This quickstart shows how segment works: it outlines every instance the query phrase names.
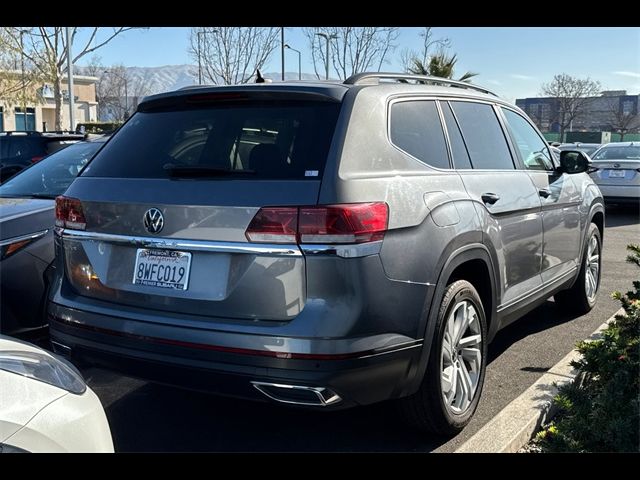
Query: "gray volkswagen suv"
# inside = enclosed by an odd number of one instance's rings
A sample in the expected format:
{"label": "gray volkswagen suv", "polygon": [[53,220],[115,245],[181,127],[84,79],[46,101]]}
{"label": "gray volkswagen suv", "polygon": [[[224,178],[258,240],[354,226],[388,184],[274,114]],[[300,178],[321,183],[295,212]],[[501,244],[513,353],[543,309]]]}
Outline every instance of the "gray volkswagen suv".
{"label": "gray volkswagen suv", "polygon": [[329,409],[393,400],[413,426],[450,436],[467,425],[480,399],[487,361],[487,346],[498,330],[554,295],[558,306],[582,315],[594,306],[599,284],[604,215],[601,193],[586,172],[588,159],[580,152],[564,151],[557,162],[545,141],[523,112],[480,87],[443,79],[367,72],[340,83],[291,83],[193,88],[147,97],[56,203],[57,277],[50,293],[48,309],[53,347],[72,357],[155,381],[228,395]]}

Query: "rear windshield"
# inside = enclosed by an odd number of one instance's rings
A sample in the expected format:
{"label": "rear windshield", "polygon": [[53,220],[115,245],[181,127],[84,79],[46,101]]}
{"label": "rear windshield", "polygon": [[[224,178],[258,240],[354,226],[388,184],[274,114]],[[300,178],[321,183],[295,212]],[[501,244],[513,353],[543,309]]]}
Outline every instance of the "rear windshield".
{"label": "rear windshield", "polygon": [[621,146],[619,147],[607,147],[603,148],[594,156],[593,160],[640,160],[640,146]]}
{"label": "rear windshield", "polygon": [[317,179],[322,174],[339,111],[340,104],[320,102],[255,102],[237,103],[185,109],[137,112],[105,146],[83,172],[81,176],[129,178],[168,178],[175,170],[194,168],[218,169],[249,178],[288,179]]}

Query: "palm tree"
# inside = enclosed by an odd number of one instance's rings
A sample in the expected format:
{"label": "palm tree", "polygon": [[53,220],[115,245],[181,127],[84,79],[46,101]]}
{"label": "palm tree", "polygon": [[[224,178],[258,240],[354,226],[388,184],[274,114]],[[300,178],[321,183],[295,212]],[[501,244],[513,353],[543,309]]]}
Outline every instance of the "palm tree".
{"label": "palm tree", "polygon": [[[413,59],[413,66],[409,68],[409,72],[413,74],[433,76],[438,77],[452,79],[454,75],[454,67],[457,61],[457,55],[448,56],[445,52],[440,52],[430,58],[428,65],[426,65],[420,60],[416,58]],[[457,80],[459,81],[469,82],[471,78],[479,74],[472,72],[467,72]]]}

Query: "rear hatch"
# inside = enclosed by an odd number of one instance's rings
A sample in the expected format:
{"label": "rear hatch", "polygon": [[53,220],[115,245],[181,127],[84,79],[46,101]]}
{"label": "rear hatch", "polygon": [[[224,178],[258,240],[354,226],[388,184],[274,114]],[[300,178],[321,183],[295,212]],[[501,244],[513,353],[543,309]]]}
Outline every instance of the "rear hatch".
{"label": "rear hatch", "polygon": [[250,243],[245,232],[261,207],[315,205],[341,104],[339,98],[322,95],[251,89],[247,92],[197,93],[164,97],[141,104],[137,112],[103,148],[65,194],[68,200],[58,200],[57,223],[62,230],[66,278],[80,295],[126,305],[171,312],[241,319],[289,320],[304,308],[306,281],[304,260],[295,240],[272,242],[269,233],[258,237],[261,243]]}

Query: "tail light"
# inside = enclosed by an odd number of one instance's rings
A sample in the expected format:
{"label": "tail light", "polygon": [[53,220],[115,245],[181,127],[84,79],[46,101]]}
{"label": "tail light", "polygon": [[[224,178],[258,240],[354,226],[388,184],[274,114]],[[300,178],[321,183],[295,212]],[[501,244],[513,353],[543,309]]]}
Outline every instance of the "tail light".
{"label": "tail light", "polygon": [[31,158],[31,164],[36,163],[43,159],[45,157],[43,156],[35,156]]}
{"label": "tail light", "polygon": [[245,236],[252,242],[281,243],[295,243],[297,238],[298,209],[285,207],[261,208],[253,219],[246,231]]}
{"label": "tail light", "polygon": [[56,199],[56,206],[55,210],[56,216],[56,226],[70,229],[83,230],[86,228],[86,221],[81,203],[79,199],[63,196],[58,196]]}
{"label": "tail light", "polygon": [[375,203],[345,204],[321,206],[299,207],[267,207],[260,209],[253,219],[246,231],[246,238],[252,242],[289,243],[355,244],[382,240],[387,229],[388,221],[388,207],[386,203],[377,202]]}

